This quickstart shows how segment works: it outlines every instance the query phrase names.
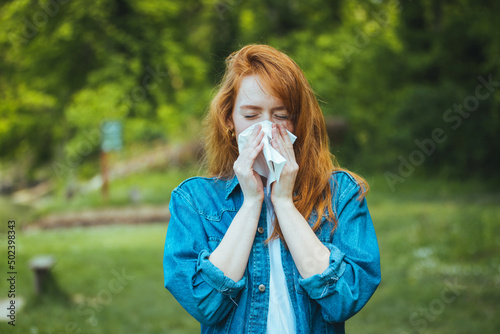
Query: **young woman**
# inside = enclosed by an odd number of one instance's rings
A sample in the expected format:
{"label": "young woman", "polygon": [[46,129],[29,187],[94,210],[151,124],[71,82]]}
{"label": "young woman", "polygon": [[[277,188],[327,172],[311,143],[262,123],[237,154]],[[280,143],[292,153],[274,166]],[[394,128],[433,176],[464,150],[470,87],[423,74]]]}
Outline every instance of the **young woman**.
{"label": "young woman", "polygon": [[[373,294],[381,279],[378,246],[374,229],[364,196],[368,188],[363,179],[338,167],[329,150],[324,118],[313,91],[297,64],[286,55],[269,46],[251,44],[228,56],[226,72],[206,118],[206,157],[210,178],[194,177],[183,182],[173,191],[169,205],[171,216],[166,238],[163,263],[164,267],[165,286],[186,310],[201,323],[201,333],[344,333],[344,322],[362,308]],[[286,161],[279,179],[266,189],[266,180],[254,170],[254,163],[264,147],[264,134],[259,123],[269,121],[273,123],[271,145]],[[256,124],[244,147],[238,148],[238,137],[246,129]],[[293,145],[287,131],[298,137]]]}

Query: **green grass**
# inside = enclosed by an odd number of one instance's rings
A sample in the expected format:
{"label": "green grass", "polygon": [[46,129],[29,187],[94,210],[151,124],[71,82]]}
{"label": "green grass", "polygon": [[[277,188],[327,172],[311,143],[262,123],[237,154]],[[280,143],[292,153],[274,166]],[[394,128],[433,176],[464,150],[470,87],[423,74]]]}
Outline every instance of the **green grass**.
{"label": "green grass", "polygon": [[[410,179],[398,186],[394,193],[389,190],[383,178],[368,178],[372,188],[368,201],[380,245],[382,268],[382,283],[365,308],[347,322],[347,333],[487,333],[497,333],[500,328],[500,320],[496,317],[500,295],[500,197],[492,185],[474,181],[465,182]],[[5,323],[0,323],[0,332],[37,333],[77,333],[79,328],[81,333],[198,333],[200,327],[177,303],[163,287],[162,267],[161,263],[166,224],[149,224],[138,226],[112,226],[24,232],[18,231],[18,292],[28,303],[19,313],[15,330]],[[42,299],[34,297],[32,276],[28,267],[28,261],[33,255],[46,253],[55,255],[58,261],[53,271],[58,284],[49,298]],[[112,292],[110,287],[115,277],[112,270],[122,271],[134,277],[125,284],[119,292]],[[6,259],[5,234],[0,234],[0,259]],[[171,174],[170,183],[177,185],[183,174]],[[0,282],[0,292],[7,291],[7,283],[3,278]],[[161,183],[160,176],[152,176],[148,184]],[[2,260],[1,272],[5,272],[5,265]],[[162,199],[164,194],[153,196]]]}
{"label": "green grass", "polygon": [[426,181],[415,179],[409,180],[394,192],[390,192],[382,179],[374,179],[372,183],[372,193],[368,198],[370,210],[376,229],[381,253],[382,283],[365,308],[347,323],[347,330],[352,333],[497,333],[500,328],[500,319],[495,316],[500,295],[500,260],[497,256],[500,252],[500,196],[491,185],[474,181],[460,182]]}
{"label": "green grass", "polygon": [[[20,333],[186,333],[199,332],[199,326],[178,304],[163,286],[162,258],[163,246],[166,230],[166,224],[148,224],[140,226],[110,226],[91,228],[80,228],[18,233],[17,240],[18,255],[17,260],[17,291],[28,303],[17,315],[15,332]],[[53,273],[58,285],[57,289],[53,288],[49,298],[35,298],[33,291],[33,278],[28,267],[29,259],[38,254],[53,254],[57,260]],[[0,332],[14,332],[11,327],[5,323],[0,323]],[[7,291],[6,281],[0,282],[0,291]],[[2,239],[2,259],[5,259],[5,244]],[[116,279],[116,275],[121,276],[121,280]]]}

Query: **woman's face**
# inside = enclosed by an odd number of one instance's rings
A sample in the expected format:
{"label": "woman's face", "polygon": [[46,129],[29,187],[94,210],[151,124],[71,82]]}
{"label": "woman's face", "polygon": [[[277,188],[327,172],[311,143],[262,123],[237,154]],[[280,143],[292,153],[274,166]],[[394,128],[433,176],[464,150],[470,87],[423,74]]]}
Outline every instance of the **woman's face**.
{"label": "woman's face", "polygon": [[232,114],[232,128],[237,138],[239,134],[252,125],[267,120],[279,124],[284,124],[286,129],[293,133],[293,125],[290,119],[290,115],[282,101],[278,98],[271,95],[270,92],[266,91],[264,86],[256,75],[251,75],[243,78],[238,92]]}

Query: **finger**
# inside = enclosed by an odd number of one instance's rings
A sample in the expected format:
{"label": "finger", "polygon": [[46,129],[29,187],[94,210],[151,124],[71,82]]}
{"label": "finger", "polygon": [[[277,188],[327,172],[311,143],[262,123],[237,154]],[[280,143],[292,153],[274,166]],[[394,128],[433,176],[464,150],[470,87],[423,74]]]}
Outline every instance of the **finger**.
{"label": "finger", "polygon": [[279,132],[276,126],[276,124],[273,124],[272,133],[272,135],[271,144],[273,148],[279,151],[279,147],[277,142],[278,140]]}
{"label": "finger", "polygon": [[275,145],[273,147],[278,150],[280,154],[282,154],[286,159],[288,155],[286,150],[286,146],[285,146],[283,137],[280,130],[279,125],[275,125],[277,126],[273,129],[273,141]]}
{"label": "finger", "polygon": [[238,176],[239,175],[249,177],[254,172],[252,167],[256,158],[263,149],[264,144],[262,141],[259,145],[252,150],[247,150],[241,154],[235,162],[233,168]]}
{"label": "finger", "polygon": [[273,147],[288,161],[289,161],[294,157],[291,154],[290,150],[288,150],[286,146],[281,132],[279,128],[279,125],[276,125],[276,128],[272,130],[274,131],[273,136]]}
{"label": "finger", "polygon": [[260,133],[262,128],[263,127],[259,124],[257,124],[252,131],[251,135],[249,137],[249,141],[255,140],[256,136],[257,138]]}
{"label": "finger", "polygon": [[295,153],[294,155],[293,145],[285,127],[283,124],[278,125],[280,132],[283,145],[286,150],[287,153],[288,151],[289,156],[294,158],[295,160]]}
{"label": "finger", "polygon": [[292,143],[287,131],[284,125],[282,124],[280,124],[279,127],[280,133],[286,146],[291,148],[293,147],[293,143]]}
{"label": "finger", "polygon": [[278,148],[278,152],[285,158],[287,162],[285,164],[284,168],[286,168],[290,167],[296,163],[295,157],[294,154],[293,149],[288,149],[284,144],[282,139],[278,140],[277,139],[276,145]]}
{"label": "finger", "polygon": [[[263,138],[263,134],[260,133],[264,131],[261,131],[262,128],[260,124],[258,124],[252,131],[244,148],[242,149],[244,150],[253,145],[254,146],[258,145],[262,139]],[[260,136],[260,140],[259,142],[259,138]]]}
{"label": "finger", "polygon": [[260,135],[249,145],[247,145],[248,147],[241,153],[239,158],[237,159],[241,161],[242,168],[244,166],[245,169],[251,169],[255,161],[255,160],[262,150],[264,145],[264,143],[262,140],[264,133],[262,130]]}
{"label": "finger", "polygon": [[261,144],[265,134],[264,131],[260,131],[254,139],[249,141],[246,145],[244,150],[248,152],[250,152],[254,150],[255,148]]}
{"label": "finger", "polygon": [[250,163],[252,165],[259,154],[262,150],[264,145],[264,142],[261,142],[260,144],[251,151],[248,154],[247,159]]}
{"label": "finger", "polygon": [[278,152],[288,161],[290,160],[290,155],[285,146],[282,138],[281,135],[278,134],[275,141],[276,141],[276,144]]}

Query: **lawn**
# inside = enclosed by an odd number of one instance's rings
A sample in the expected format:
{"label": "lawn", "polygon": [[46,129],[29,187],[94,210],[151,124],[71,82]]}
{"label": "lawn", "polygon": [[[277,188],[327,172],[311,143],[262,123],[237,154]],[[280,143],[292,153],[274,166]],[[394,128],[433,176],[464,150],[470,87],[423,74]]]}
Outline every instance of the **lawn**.
{"label": "lawn", "polygon": [[497,315],[500,298],[500,194],[492,185],[486,185],[472,181],[466,182],[453,182],[409,180],[392,194],[381,180],[373,180],[373,192],[369,198],[369,206],[377,233],[381,253],[382,273],[382,284],[366,307],[346,325],[350,333],[394,333],[398,334],[415,333],[498,333],[500,329],[500,320]]}
{"label": "lawn", "polygon": [[[368,179],[373,187],[368,200],[378,237],[382,260],[382,284],[364,309],[347,322],[347,332],[352,333],[499,333],[500,321],[496,315],[500,298],[500,195],[493,186],[472,181],[466,183],[410,179],[391,193],[383,178]],[[138,225],[107,226],[38,231],[17,231],[17,279],[16,293],[25,300],[25,305],[17,314],[16,327],[12,328],[4,322],[0,323],[0,333],[199,333],[199,325],[183,310],[163,287],[162,262],[163,241],[168,226],[164,223]],[[35,297],[33,290],[33,278],[28,265],[30,259],[37,254],[52,254],[58,259],[52,273],[57,284],[50,287],[51,294],[46,298]],[[0,288],[2,298],[6,298],[8,287],[3,275],[6,271],[6,260],[2,260]],[[6,259],[6,234],[0,234],[0,257]]]}
{"label": "lawn", "polygon": [[[163,287],[162,258],[163,244],[167,227],[165,223],[140,225],[108,226],[89,228],[72,228],[56,230],[26,232],[18,235],[18,282],[17,291],[26,301],[26,305],[18,315],[15,329],[17,333],[186,333],[197,332],[199,327]],[[33,293],[33,279],[28,267],[29,258],[37,254],[52,254],[58,259],[53,271],[57,283],[57,287],[49,287],[52,292],[49,298],[34,298]],[[10,326],[0,322],[0,332],[4,333]],[[6,291],[7,287],[2,279],[0,291]],[[1,252],[4,259],[6,252]]]}

